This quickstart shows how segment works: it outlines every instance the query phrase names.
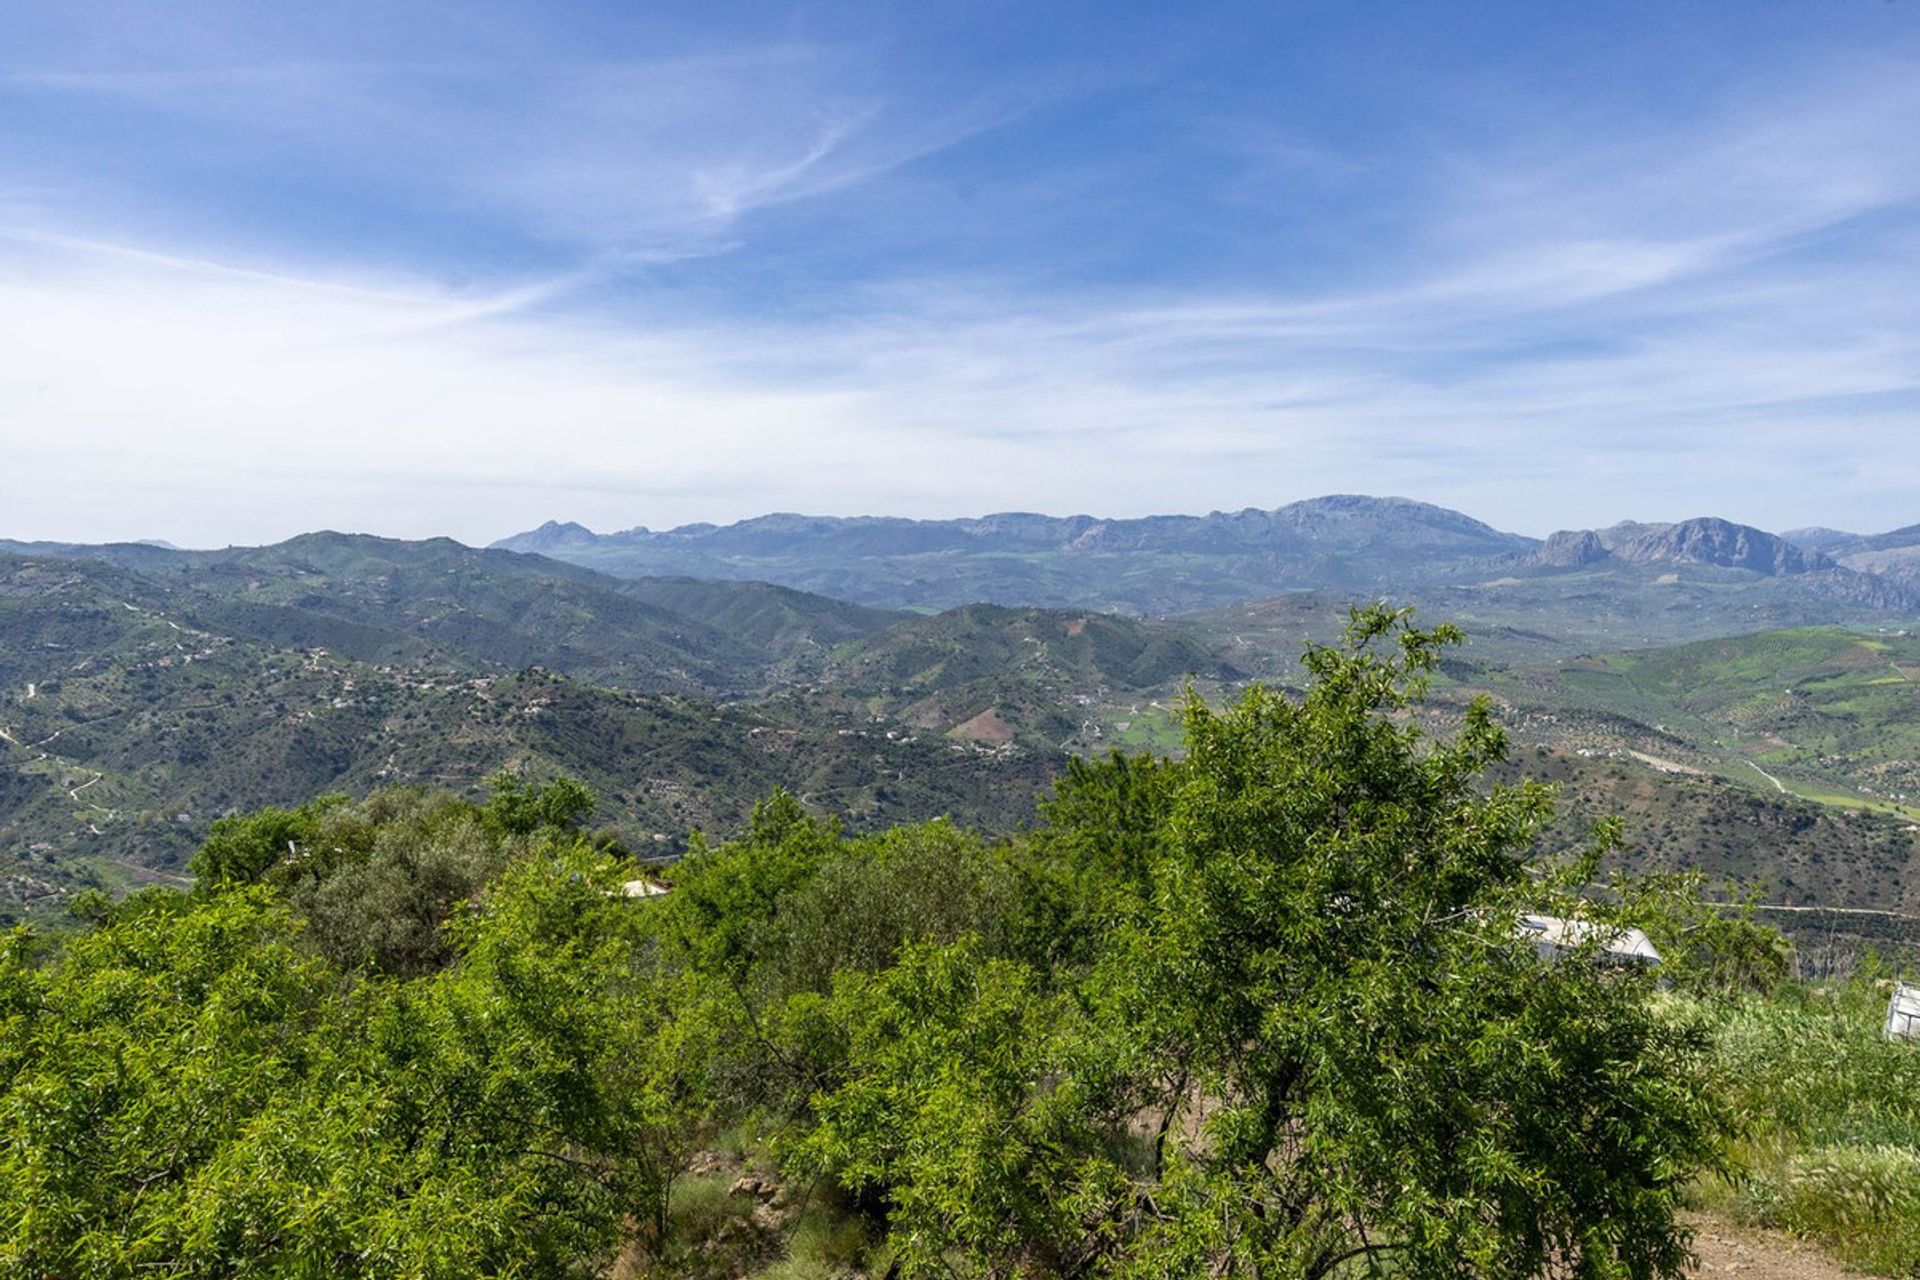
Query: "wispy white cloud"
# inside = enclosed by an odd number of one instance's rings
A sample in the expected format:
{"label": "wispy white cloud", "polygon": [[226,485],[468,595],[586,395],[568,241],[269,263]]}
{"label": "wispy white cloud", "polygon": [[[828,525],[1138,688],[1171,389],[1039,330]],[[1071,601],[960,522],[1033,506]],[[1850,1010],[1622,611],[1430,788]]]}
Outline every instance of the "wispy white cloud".
{"label": "wispy white cloud", "polygon": [[[1541,110],[1473,147],[1435,148],[1398,213],[1405,241],[1378,243],[1382,266],[1328,282],[1184,280],[1172,272],[1067,283],[955,257],[875,267],[818,309],[717,301],[702,281],[637,271],[744,246],[798,202],[869,193],[907,165],[1016,119],[1061,91],[1020,82],[907,109],[845,49],[790,41],[725,55],[534,66],[476,116],[465,63],[399,73],[360,63],[81,78],[41,90],[108,96],[270,140],[340,174],[415,191],[434,208],[477,210],[567,247],[540,269],[483,271],[458,288],[438,261],[410,272],[353,262],[350,250],[245,261],[47,225],[69,209],[44,196],[13,200],[0,239],[0,511],[12,536],[160,536],[193,543],[273,538],[320,524],[484,540],[555,515],[606,527],[737,517],[772,508],[948,514],[1018,507],[1122,514],[1273,504],[1331,489],[1410,492],[1525,530],[1709,511],[1776,525],[1911,523],[1920,459],[1910,440],[1920,393],[1920,143],[1888,126],[1916,115],[1920,93],[1892,68],[1856,65],[1676,122],[1604,121]],[[1241,155],[1342,176],[1337,151],[1253,129],[1233,143]],[[1049,180],[1097,201],[1100,184],[1066,165]]]}
{"label": "wispy white cloud", "polygon": [[[717,54],[645,58],[384,63],[322,62],[146,71],[91,71],[0,75],[0,87],[87,99],[205,130],[213,144],[232,149],[264,148],[342,188],[380,191],[457,216],[494,220],[505,229],[625,261],[669,260],[726,250],[737,220],[756,210],[862,183],[1030,111],[1053,91],[1033,82],[990,87],[960,101],[889,111],[888,92],[845,47],[787,43]],[[69,207],[54,211],[64,217],[91,215]]]}

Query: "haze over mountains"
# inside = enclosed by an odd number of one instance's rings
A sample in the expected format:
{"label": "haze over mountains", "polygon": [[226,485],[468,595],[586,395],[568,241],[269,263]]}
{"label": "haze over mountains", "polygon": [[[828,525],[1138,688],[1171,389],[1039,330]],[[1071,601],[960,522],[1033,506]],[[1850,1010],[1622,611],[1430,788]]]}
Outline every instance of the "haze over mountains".
{"label": "haze over mountains", "polygon": [[1102,608],[1144,614],[1173,614],[1235,604],[1295,590],[1410,592],[1421,588],[1613,571],[1623,584],[1641,581],[1633,569],[1726,570],[1757,579],[1801,579],[1774,594],[1828,600],[1869,609],[1912,609],[1920,599],[1919,535],[1907,530],[1868,540],[1840,534],[1827,551],[1715,517],[1557,533],[1544,540],[1500,531],[1463,513],[1408,499],[1336,494],[1266,510],[1116,520],[1009,513],[955,520],[769,515],[728,525],[696,524],[658,532],[643,527],[602,535],[575,524],[550,523],[494,543],[497,548],[536,553],[625,576],[662,574],[758,579],[882,607],[945,608],[970,602]]}
{"label": "haze over mountains", "polygon": [[1874,536],[1849,536],[1827,543],[1823,548],[1824,552],[1842,566],[1862,572],[1878,574],[1912,583],[1920,583],[1920,525],[1912,525]]}

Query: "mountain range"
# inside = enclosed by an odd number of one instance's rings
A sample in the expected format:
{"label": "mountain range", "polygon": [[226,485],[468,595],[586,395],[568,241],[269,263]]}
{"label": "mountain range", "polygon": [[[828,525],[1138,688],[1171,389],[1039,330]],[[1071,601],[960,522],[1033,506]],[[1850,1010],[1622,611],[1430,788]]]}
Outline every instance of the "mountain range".
{"label": "mountain range", "polygon": [[1842,566],[1853,570],[1896,578],[1911,583],[1920,583],[1920,525],[1913,525],[1876,535],[1841,535],[1828,539],[1821,539],[1818,549]]}
{"label": "mountain range", "polygon": [[[1264,512],[1122,521],[1020,515],[934,522],[781,518],[601,540],[574,526],[527,534],[554,554],[318,532],[271,546],[196,552],[158,544],[0,543],[0,917],[46,913],[76,887],[172,876],[218,815],[401,782],[473,791],[496,769],[581,776],[600,794],[598,820],[642,848],[671,852],[694,830],[729,831],[775,785],[858,827],[947,812],[985,830],[1006,830],[1074,754],[1179,746],[1178,707],[1188,688],[1217,701],[1254,680],[1296,683],[1302,641],[1337,637],[1350,601],[1386,598],[1466,627],[1469,642],[1444,663],[1431,709],[1443,729],[1476,692],[1489,692],[1537,770],[1565,780],[1571,813],[1624,812],[1649,842],[1632,856],[1770,879],[1793,900],[1884,907],[1920,895],[1916,745],[1920,684],[1906,556],[1915,533],[1785,537],[1711,518],[1521,538],[1441,508],[1401,500],[1339,497]],[[622,548],[639,547],[673,575],[633,575]],[[853,601],[799,588],[828,581]]]}
{"label": "mountain range", "polygon": [[1817,550],[1807,550],[1778,535],[1717,518],[1701,517],[1669,524],[1622,523],[1603,530],[1557,531],[1526,558],[1529,565],[1553,568],[1578,567],[1611,560],[1627,564],[1703,564],[1748,571],[1764,576],[1785,576],[1832,570],[1836,563]]}
{"label": "mountain range", "polygon": [[1007,513],[954,521],[769,515],[728,525],[696,524],[660,531],[638,528],[602,535],[575,524],[552,522],[493,544],[631,577],[676,573],[705,579],[756,579],[886,608],[941,609],[974,602],[1057,607],[1080,606],[1145,615],[1175,614],[1239,604],[1300,590],[1416,595],[1423,588],[1653,566],[1724,571],[1751,579],[1798,579],[1788,593],[1865,609],[1920,610],[1920,535],[1908,530],[1868,540],[1841,534],[1817,547],[1715,517],[1557,533],[1544,540],[1501,531],[1459,512],[1409,499],[1336,494],[1266,510],[1125,519]]}

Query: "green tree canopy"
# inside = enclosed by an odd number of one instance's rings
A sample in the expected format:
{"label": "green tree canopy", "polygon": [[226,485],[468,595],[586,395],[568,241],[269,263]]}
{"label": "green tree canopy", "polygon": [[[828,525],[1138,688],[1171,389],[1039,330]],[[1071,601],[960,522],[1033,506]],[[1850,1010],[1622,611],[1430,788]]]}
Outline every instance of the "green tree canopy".
{"label": "green tree canopy", "polygon": [[[1428,739],[1406,715],[1451,631],[1415,631],[1399,613],[1357,612],[1344,646],[1308,652],[1312,684],[1299,702],[1259,688],[1224,712],[1189,706],[1185,759],[1150,769],[1114,764],[1077,772],[1050,811],[1062,827],[1033,842],[1034,857],[1104,869],[1107,886],[1092,965],[1058,1002],[1043,999],[1044,977],[977,951],[916,952],[899,973],[840,985],[831,1008],[845,1047],[802,1125],[804,1150],[886,1205],[903,1274],[935,1274],[964,1257],[981,1273],[1320,1277],[1385,1269],[1402,1276],[1680,1275],[1686,1252],[1674,1215],[1685,1180],[1715,1160],[1721,1119],[1703,1074],[1704,1033],[1660,1004],[1649,974],[1599,963],[1602,943],[1624,916],[1575,896],[1599,853],[1556,871],[1529,857],[1552,801],[1540,786],[1479,787],[1505,743],[1482,706],[1450,741]],[[1593,924],[1587,946],[1547,959],[1520,935],[1519,916],[1541,910]]]}
{"label": "green tree canopy", "polygon": [[617,890],[628,869],[581,841],[552,837],[515,863],[451,929],[452,962],[417,979],[351,981],[306,944],[301,921],[267,884],[202,896],[146,895],[48,958],[24,931],[0,943],[0,1273],[29,1280],[150,1276],[462,1278],[478,1275],[597,1275],[634,1218],[656,1225],[700,1117],[702,1050],[691,1019],[674,1019],[671,980],[654,966],[649,922]]}
{"label": "green tree canopy", "polygon": [[[1570,863],[1536,856],[1553,800],[1544,787],[1485,785],[1506,744],[1483,705],[1446,738],[1422,732],[1416,701],[1452,630],[1419,631],[1402,613],[1361,610],[1341,646],[1311,648],[1301,697],[1258,688],[1221,710],[1189,702],[1184,755],[1074,764],[1028,835],[992,845],[944,820],[851,837],[785,793],[769,798],[737,840],[694,844],[665,898],[624,896],[637,865],[579,830],[594,800],[579,784],[501,778],[482,805],[418,789],[271,810],[218,823],[196,861],[197,888],[83,903],[84,929],[56,942],[17,929],[0,940],[0,1273],[28,1278],[597,1276],[625,1249],[676,1275],[698,1262],[673,1235],[673,1190],[697,1146],[752,1132],[794,1185],[820,1189],[875,1243],[863,1265],[880,1276],[1112,1278],[1579,1277],[1665,1280],[1683,1272],[1680,1188],[1717,1161],[1728,1122],[1707,1074],[1704,1030],[1646,969],[1604,963],[1609,935],[1640,922],[1677,950],[1682,984],[1710,990],[1766,984],[1780,955],[1752,922],[1699,909],[1692,881],[1620,882],[1604,901],[1583,896],[1612,831]],[[1584,942],[1544,955],[1520,926],[1534,912],[1581,920]]]}

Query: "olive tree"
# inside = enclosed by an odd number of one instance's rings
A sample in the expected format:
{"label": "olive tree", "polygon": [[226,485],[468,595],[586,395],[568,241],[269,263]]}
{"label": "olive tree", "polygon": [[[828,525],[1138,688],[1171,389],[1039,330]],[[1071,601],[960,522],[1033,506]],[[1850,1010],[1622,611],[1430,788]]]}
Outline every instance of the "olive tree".
{"label": "olive tree", "polygon": [[[1651,975],[1602,961],[1619,910],[1579,899],[1609,833],[1572,866],[1543,866],[1531,853],[1553,805],[1543,786],[1483,787],[1505,740],[1482,704],[1446,740],[1425,735],[1410,714],[1451,628],[1417,631],[1400,612],[1356,612],[1343,646],[1310,648],[1303,697],[1256,688],[1224,711],[1188,706],[1185,759],[1155,774],[1083,775],[1055,814],[1075,828],[1050,844],[1084,869],[1103,860],[1087,839],[1111,838],[1111,875],[1133,882],[1104,896],[1094,961],[1065,997],[1044,997],[1049,982],[947,953],[914,956],[901,976],[841,985],[835,1002],[850,1054],[818,1098],[806,1149],[889,1204],[902,1274],[1181,1276],[1679,1276],[1687,1256],[1674,1213],[1686,1180],[1716,1160],[1722,1121],[1704,1077],[1705,1032],[1660,1000]],[[1519,929],[1521,915],[1540,910],[1587,920],[1585,945],[1544,957]],[[1089,814],[1101,793],[1123,809]]]}

